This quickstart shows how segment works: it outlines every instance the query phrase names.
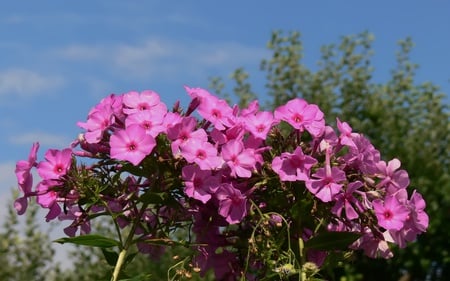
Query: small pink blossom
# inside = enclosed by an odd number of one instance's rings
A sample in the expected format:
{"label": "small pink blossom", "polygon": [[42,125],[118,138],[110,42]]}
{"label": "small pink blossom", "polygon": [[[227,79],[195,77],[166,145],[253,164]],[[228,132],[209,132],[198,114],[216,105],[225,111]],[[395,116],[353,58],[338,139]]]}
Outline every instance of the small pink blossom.
{"label": "small pink blossom", "polygon": [[41,161],[37,166],[37,170],[40,177],[45,180],[50,179],[58,179],[65,175],[69,169],[71,165],[72,155],[72,149],[67,148],[63,150],[49,149],[45,154],[45,161]]}
{"label": "small pink blossom", "polygon": [[345,172],[336,167],[331,167],[330,173],[327,173],[326,168],[319,168],[312,176],[310,180],[306,181],[306,186],[308,190],[323,202],[328,202],[332,201],[337,194],[341,192],[343,186],[342,182],[346,180]]}
{"label": "small pink blossom", "polygon": [[213,124],[213,126],[219,130],[224,130],[225,126],[230,127],[232,123],[229,121],[234,119],[233,110],[228,104],[225,100],[220,99],[212,95],[207,92],[201,91],[202,95],[200,98],[200,104],[197,109],[199,114],[205,119]]}
{"label": "small pink blossom", "polygon": [[261,139],[265,140],[269,132],[273,125],[277,123],[274,118],[272,112],[262,111],[255,114],[250,114],[245,116],[244,120],[245,124],[245,128],[254,136]]}
{"label": "small pink blossom", "polygon": [[190,139],[183,147],[181,151],[181,155],[185,158],[188,163],[195,163],[203,170],[212,170],[218,168],[222,165],[223,161],[217,154],[217,150],[211,143],[207,142],[203,142],[196,139]]}
{"label": "small pink blossom", "polygon": [[32,191],[33,179],[31,172],[31,169],[37,165],[36,161],[37,157],[37,152],[39,148],[39,144],[37,142],[33,144],[28,157],[28,160],[21,160],[16,163],[16,167],[15,172],[17,178],[19,191],[20,190],[24,195],[15,200],[14,206],[18,214],[21,215],[26,211],[28,204],[28,197],[33,195]]}
{"label": "small pink blossom", "polygon": [[211,194],[215,192],[218,188],[221,180],[217,177],[212,175],[211,171],[207,170],[201,170],[198,166],[194,165],[189,165],[182,168],[182,178],[184,181],[185,187],[184,191],[187,196],[198,200],[204,203],[208,202],[211,198]]}
{"label": "small pink blossom", "polygon": [[49,209],[49,211],[45,218],[47,222],[56,218],[61,212],[61,208],[58,204],[58,195],[54,188],[62,184],[56,180],[52,179],[47,179],[49,180],[44,180],[39,183],[36,188],[37,195],[36,197],[36,201],[41,207]]}
{"label": "small pink blossom", "polygon": [[216,197],[219,201],[219,214],[225,218],[228,223],[233,224],[239,223],[247,213],[247,200],[245,196],[241,192],[241,191],[235,188],[231,184],[225,183],[220,186],[220,187],[215,194]]}
{"label": "small pink blossom", "polygon": [[301,147],[297,147],[293,153],[284,152],[279,156],[275,157],[272,162],[272,167],[273,171],[279,175],[282,181],[296,181],[300,180],[305,181],[309,179],[310,175],[310,171],[312,166],[317,163],[317,160],[314,158],[304,154]]}
{"label": "small pink blossom", "polygon": [[110,140],[111,153],[110,151],[111,157],[120,160],[125,160],[130,162],[134,165],[138,165],[145,157],[151,153],[156,144],[156,142],[154,138],[146,133],[145,129],[137,125],[133,125],[123,130],[116,131],[111,137]]}
{"label": "small pink blossom", "polygon": [[203,129],[199,129],[195,130],[197,124],[197,120],[192,117],[185,117],[180,120],[180,122],[167,129],[167,137],[172,141],[171,146],[173,156],[174,155],[178,155],[181,149],[189,140],[194,139],[200,142],[206,142],[208,138],[207,134]]}
{"label": "small pink blossom", "polygon": [[387,230],[400,230],[404,225],[409,214],[409,210],[404,205],[399,202],[395,196],[387,196],[383,201],[379,199],[375,200],[372,202],[376,216],[378,220],[378,224]]}
{"label": "small pink blossom", "polygon": [[353,140],[353,137],[357,136],[358,134],[352,132],[352,129],[348,123],[339,121],[339,118],[336,118],[337,124],[338,129],[340,133],[339,138],[339,140],[342,145],[344,145],[352,147],[356,147],[356,145]]}
{"label": "small pink blossom", "polygon": [[359,181],[355,181],[357,182],[352,182],[348,184],[344,191],[339,193],[335,197],[335,204],[331,210],[331,212],[339,217],[341,217],[342,210],[345,210],[345,214],[348,220],[352,220],[359,217],[358,213],[355,209],[355,206],[358,211],[363,212],[364,208],[362,204],[354,195],[358,189],[362,187],[363,183]]}
{"label": "small pink blossom", "polygon": [[149,90],[145,90],[140,93],[135,91],[128,92],[123,95],[124,113],[129,115],[141,111],[150,110],[155,112],[155,114],[159,114],[167,112],[167,108],[165,104],[160,101],[160,97],[156,92]]}
{"label": "small pink blossom", "polygon": [[126,118],[125,123],[126,127],[134,125],[138,125],[145,129],[146,133],[150,135],[155,138],[162,132],[164,132],[166,128],[163,124],[164,120],[165,113],[147,110],[145,111],[141,111],[134,113],[130,115]]}
{"label": "small pink blossom", "polygon": [[385,187],[389,194],[393,194],[400,189],[406,189],[410,182],[408,174],[405,170],[399,170],[401,164],[398,159],[394,158],[386,164],[386,161],[379,161],[376,165],[378,172],[379,178],[382,179],[377,185],[378,188]]}
{"label": "small pink blossom", "polygon": [[242,142],[238,140],[231,140],[222,146],[221,154],[223,159],[227,165],[231,170],[231,176],[235,177],[250,178],[255,167],[256,162],[254,152],[254,150],[250,149],[244,149],[244,146]]}
{"label": "small pink blossom", "polygon": [[309,104],[303,99],[296,98],[291,100],[286,104],[279,107],[275,110],[274,114],[276,119],[285,121],[297,130],[301,131],[307,130],[313,137],[317,137],[323,134],[325,127],[325,123],[324,116],[323,112],[319,109],[317,105],[313,104]]}

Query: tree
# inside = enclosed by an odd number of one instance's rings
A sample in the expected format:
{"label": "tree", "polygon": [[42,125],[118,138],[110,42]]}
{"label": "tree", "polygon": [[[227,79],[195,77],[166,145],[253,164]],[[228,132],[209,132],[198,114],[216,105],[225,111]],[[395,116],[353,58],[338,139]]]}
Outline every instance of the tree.
{"label": "tree", "polygon": [[53,264],[53,257],[55,252],[51,245],[51,241],[48,232],[42,231],[38,224],[38,206],[33,203],[30,206],[25,218],[25,222],[20,221],[11,202],[8,212],[3,225],[3,230],[0,234],[0,262],[2,266],[0,268],[0,280],[10,281],[21,280],[50,280],[59,274],[59,268],[58,264]]}
{"label": "tree", "polygon": [[[342,37],[339,44],[323,45],[317,71],[313,70],[302,63],[303,54],[301,41],[299,32],[284,33],[280,31],[274,31],[268,44],[272,57],[261,62],[261,70],[266,73],[266,94],[272,98],[265,107],[274,108],[295,97],[301,97],[319,106],[329,118],[328,122],[333,122],[337,117],[348,122],[356,132],[364,132],[386,158],[399,158],[412,179],[410,188],[420,190],[424,195],[431,221],[428,232],[407,248],[396,251],[396,256],[390,260],[371,260],[358,255],[358,261],[334,273],[336,278],[340,275],[347,275],[356,280],[363,275],[365,280],[377,280],[389,278],[396,281],[405,270],[413,279],[423,280],[426,275],[433,280],[441,280],[450,271],[450,257],[448,252],[450,237],[445,224],[450,218],[450,198],[450,178],[449,174],[450,160],[450,127],[448,105],[438,87],[430,82],[418,84],[415,80],[415,72],[418,66],[410,61],[409,57],[414,43],[410,38],[399,41],[396,64],[392,70],[389,79],[383,82],[376,82],[373,77],[374,71],[371,60],[373,54],[372,43],[375,37],[367,32],[356,35]],[[231,77],[234,83],[233,93],[241,105],[245,105],[254,94],[248,81],[249,75],[243,68],[238,68]],[[223,78],[211,78],[212,83],[211,87],[219,94],[228,96]]]}

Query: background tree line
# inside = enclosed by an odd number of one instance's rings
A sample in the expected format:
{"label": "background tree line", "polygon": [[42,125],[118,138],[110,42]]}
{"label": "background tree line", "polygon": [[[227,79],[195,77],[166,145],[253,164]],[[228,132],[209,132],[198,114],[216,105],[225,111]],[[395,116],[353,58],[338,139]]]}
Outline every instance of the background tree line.
{"label": "background tree line", "polygon": [[[411,181],[410,189],[419,189],[428,204],[426,210],[430,217],[429,231],[405,249],[396,249],[394,258],[389,260],[374,260],[357,253],[353,261],[326,273],[328,278],[334,280],[398,280],[401,276],[416,280],[444,280],[444,276],[450,275],[450,237],[447,224],[450,220],[450,128],[448,102],[438,86],[430,82],[418,83],[415,74],[418,66],[409,59],[414,44],[410,38],[399,41],[396,60],[386,81],[378,82],[373,78],[375,71],[372,62],[374,36],[367,32],[342,37],[337,44],[324,45],[321,49],[321,56],[314,70],[303,63],[303,48],[300,33],[273,31],[267,46],[272,56],[261,61],[261,70],[266,74],[265,93],[255,93],[250,80],[251,74],[239,67],[229,78],[211,77],[211,91],[244,106],[254,99],[269,97],[264,107],[270,110],[295,97],[301,97],[312,103],[318,104],[328,119],[328,124],[335,124],[336,117],[349,123],[355,131],[365,133],[385,158],[400,158],[403,168],[408,171]],[[35,214],[31,213],[19,235],[17,219],[12,209],[0,233],[0,260],[4,266],[0,267],[0,280],[54,280],[100,280],[108,274],[109,266],[102,261],[103,253],[86,248],[73,253],[74,268],[61,273],[59,265],[52,263],[52,254],[48,234],[42,233],[36,226]],[[166,280],[168,268],[177,262],[174,258],[182,249],[168,250],[162,261],[155,262],[143,256],[128,266],[129,271],[142,273],[143,277],[150,273],[150,280]],[[108,231],[108,226],[102,226],[100,231]],[[30,274],[31,279],[16,274]]]}

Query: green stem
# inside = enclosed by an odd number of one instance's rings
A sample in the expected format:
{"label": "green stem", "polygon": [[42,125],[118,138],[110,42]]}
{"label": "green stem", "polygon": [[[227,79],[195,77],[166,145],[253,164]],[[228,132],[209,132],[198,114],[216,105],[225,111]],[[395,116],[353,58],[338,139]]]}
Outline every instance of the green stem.
{"label": "green stem", "polygon": [[[118,281],[119,275],[122,269],[129,247],[134,244],[133,238],[134,234],[142,216],[146,209],[148,205],[149,204],[144,204],[141,208],[141,209],[133,224],[128,235],[124,245],[121,248],[121,250],[118,259],[114,268],[113,277],[112,275],[111,281]],[[119,232],[119,237],[120,235],[120,230]]]}
{"label": "green stem", "polygon": [[114,281],[118,281],[119,275],[125,260],[125,258],[127,254],[127,248],[123,248],[120,253],[118,257],[118,259],[114,269],[113,275],[111,280]]}

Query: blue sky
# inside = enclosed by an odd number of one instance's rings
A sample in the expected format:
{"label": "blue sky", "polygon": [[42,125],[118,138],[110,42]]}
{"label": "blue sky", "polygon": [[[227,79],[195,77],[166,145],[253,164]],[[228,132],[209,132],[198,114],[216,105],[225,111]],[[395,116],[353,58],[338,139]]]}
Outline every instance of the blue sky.
{"label": "blue sky", "polygon": [[85,120],[88,110],[104,96],[111,93],[121,93],[131,90],[151,89],[157,91],[169,107],[179,98],[185,106],[188,100],[182,85],[207,87],[211,76],[228,76],[234,69],[243,66],[252,74],[252,79],[263,97],[264,75],[258,70],[260,60],[270,55],[265,47],[273,29],[301,31],[304,44],[305,64],[312,67],[319,58],[320,45],[337,42],[340,36],[358,33],[367,30],[375,35],[374,52],[375,77],[383,81],[395,63],[396,41],[410,35],[416,44],[411,59],[420,65],[417,75],[417,82],[430,81],[441,86],[444,92],[450,93],[450,1],[322,1],[273,1],[149,1],[45,1],[0,1],[0,126],[0,201],[4,203],[15,183],[14,166],[17,160],[26,159],[32,142],[41,141],[40,157],[47,148],[64,148],[80,131],[75,122]]}

